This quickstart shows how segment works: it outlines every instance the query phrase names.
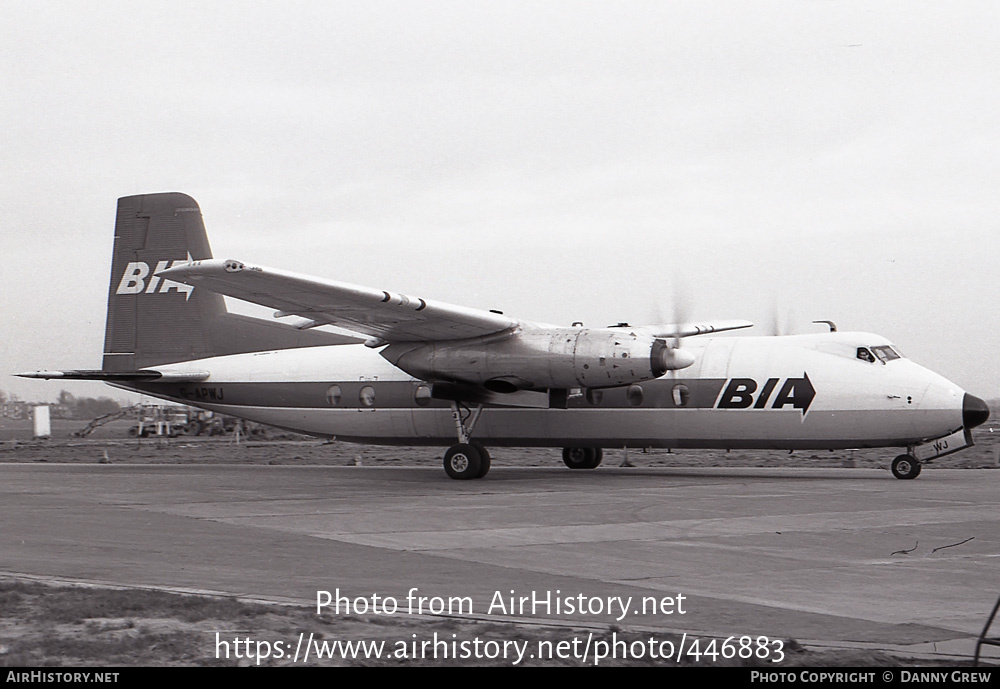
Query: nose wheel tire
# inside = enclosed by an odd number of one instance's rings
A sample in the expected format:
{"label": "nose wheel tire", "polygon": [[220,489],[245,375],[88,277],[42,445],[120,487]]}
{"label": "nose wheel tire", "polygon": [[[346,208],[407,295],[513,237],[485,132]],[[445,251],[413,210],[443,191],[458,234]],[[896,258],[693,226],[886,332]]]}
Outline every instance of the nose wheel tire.
{"label": "nose wheel tire", "polygon": [[566,466],[572,469],[591,469],[595,468],[601,464],[603,457],[603,452],[601,448],[568,447],[563,449],[563,460]]}
{"label": "nose wheel tire", "polygon": [[916,478],[921,472],[921,466],[920,462],[910,455],[900,455],[893,460],[891,467],[891,471],[896,478],[904,480]]}
{"label": "nose wheel tire", "polygon": [[443,462],[445,471],[451,479],[462,480],[480,478],[488,471],[490,462],[488,453],[485,453],[485,462],[480,448],[473,444],[458,444],[449,448],[445,453]]}

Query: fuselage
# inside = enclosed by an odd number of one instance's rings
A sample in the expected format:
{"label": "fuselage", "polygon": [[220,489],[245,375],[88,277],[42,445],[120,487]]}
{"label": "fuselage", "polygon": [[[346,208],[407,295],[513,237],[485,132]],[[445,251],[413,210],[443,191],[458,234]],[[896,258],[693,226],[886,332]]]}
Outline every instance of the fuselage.
{"label": "fuselage", "polygon": [[[812,449],[906,447],[889,467],[898,479],[916,479],[923,464],[972,445],[971,429],[989,418],[988,405],[951,382],[903,357],[887,339],[872,334],[832,332],[782,337],[708,337],[714,333],[733,333],[753,326],[746,320],[714,320],[589,328],[539,323],[489,311],[212,256],[198,203],[186,194],[172,192],[121,197],[117,205],[102,368],[18,373],[28,378],[102,381],[159,398],[309,434],[362,443],[447,446],[442,459],[446,474],[455,480],[482,479],[491,469],[489,446],[559,447],[569,469],[597,469],[606,447]],[[224,296],[272,309],[272,319],[229,312]]]}
{"label": "fuselage", "polygon": [[[887,339],[869,333],[837,333],[792,336],[690,338],[683,345],[696,359],[690,367],[630,386],[571,390],[566,408],[487,406],[476,426],[476,439],[495,446],[831,449],[914,445],[955,432],[964,426],[965,392],[949,380],[901,356]],[[431,384],[408,375],[365,345],[335,345],[221,356],[156,367],[162,372],[207,371],[210,375],[200,383],[146,382],[123,386],[146,394],[305,433],[365,443],[444,445],[455,443],[455,428],[450,402],[432,397]]]}

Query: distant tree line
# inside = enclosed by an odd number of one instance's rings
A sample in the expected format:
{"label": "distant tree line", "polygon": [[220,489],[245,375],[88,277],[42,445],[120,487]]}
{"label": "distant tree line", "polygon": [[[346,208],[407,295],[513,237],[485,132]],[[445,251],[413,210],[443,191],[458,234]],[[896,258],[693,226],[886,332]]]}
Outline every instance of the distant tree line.
{"label": "distant tree line", "polygon": [[121,403],[109,397],[78,397],[62,389],[59,395],[57,404],[61,406],[65,418],[80,419],[92,419],[107,414],[116,412],[121,409]]}
{"label": "distant tree line", "polygon": [[[55,418],[61,418],[89,420],[107,414],[116,412],[122,409],[121,403],[111,397],[78,397],[64,390],[59,393],[57,402],[52,404],[51,414]],[[23,401],[15,394],[0,390],[0,416],[12,418],[27,418],[34,403]]]}

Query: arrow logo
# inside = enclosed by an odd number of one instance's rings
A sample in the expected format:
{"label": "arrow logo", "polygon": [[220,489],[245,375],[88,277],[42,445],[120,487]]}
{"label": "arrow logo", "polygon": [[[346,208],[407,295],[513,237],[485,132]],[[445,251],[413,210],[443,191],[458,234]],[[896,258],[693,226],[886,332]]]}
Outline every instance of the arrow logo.
{"label": "arrow logo", "polygon": [[775,398],[772,408],[777,409],[783,408],[788,405],[801,410],[804,418],[816,394],[815,390],[807,374],[805,371],[802,378],[788,378]]}
{"label": "arrow logo", "polygon": [[[769,378],[756,396],[759,385],[753,378],[735,378],[730,380],[727,386],[720,396],[716,407],[720,409],[747,409],[752,407],[756,409],[766,409],[769,401],[780,380],[779,378]],[[802,378],[787,378],[774,397],[770,409],[782,409],[789,405],[794,409],[800,409],[804,418],[816,394],[815,389],[805,371]]]}

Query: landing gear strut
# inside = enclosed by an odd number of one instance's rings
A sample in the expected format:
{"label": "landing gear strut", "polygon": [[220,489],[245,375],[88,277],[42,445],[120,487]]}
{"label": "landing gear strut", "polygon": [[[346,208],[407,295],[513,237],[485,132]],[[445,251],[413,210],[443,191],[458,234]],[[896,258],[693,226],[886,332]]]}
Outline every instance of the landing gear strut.
{"label": "landing gear strut", "polygon": [[567,467],[574,469],[591,469],[595,468],[601,464],[603,457],[603,452],[601,448],[568,447],[563,449],[563,460]]}
{"label": "landing gear strut", "polygon": [[471,440],[471,435],[483,409],[483,405],[478,405],[474,412],[467,409],[465,416],[457,402],[452,402],[452,413],[456,428],[459,443],[450,447],[445,453],[443,462],[445,471],[451,479],[462,480],[483,478],[488,473],[491,466],[491,457],[485,446],[478,442]]}
{"label": "landing gear strut", "polygon": [[894,476],[898,479],[913,479],[920,475],[921,469],[921,464],[917,459],[910,455],[900,455],[894,459],[891,465],[891,470]]}

